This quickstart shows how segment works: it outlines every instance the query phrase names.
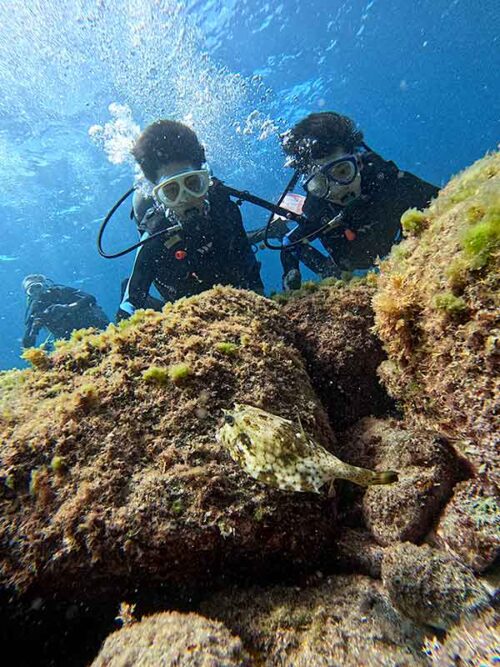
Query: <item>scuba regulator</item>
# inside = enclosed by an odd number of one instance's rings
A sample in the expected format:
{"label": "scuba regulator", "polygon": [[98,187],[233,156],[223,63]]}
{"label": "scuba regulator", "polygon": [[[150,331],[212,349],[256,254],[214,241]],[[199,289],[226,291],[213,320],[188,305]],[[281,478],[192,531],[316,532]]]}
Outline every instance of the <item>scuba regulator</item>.
{"label": "scuba regulator", "polygon": [[[342,224],[342,213],[340,213],[320,228],[288,244],[272,244],[269,240],[271,227],[276,215],[287,221],[294,222],[300,225],[307,226],[308,220],[306,216],[289,210],[281,206],[287,194],[295,187],[300,175],[296,170],[276,204],[254,195],[247,191],[238,190],[227,185],[216,178],[212,178],[212,183],[223,193],[235,199],[237,205],[241,206],[244,201],[269,211],[270,215],[265,226],[254,232],[255,235],[261,237],[265,247],[271,250],[289,250],[299,245],[308,243],[316,238],[325,231],[338,226]],[[108,253],[103,249],[102,242],[105,230],[112,217],[123,204],[136,190],[138,186],[134,186],[122,195],[107,213],[99,229],[97,240],[98,253],[104,258],[111,259],[121,257],[129,253],[161,236],[172,235],[182,230],[182,226],[180,222],[157,232],[122,250],[114,253]]]}

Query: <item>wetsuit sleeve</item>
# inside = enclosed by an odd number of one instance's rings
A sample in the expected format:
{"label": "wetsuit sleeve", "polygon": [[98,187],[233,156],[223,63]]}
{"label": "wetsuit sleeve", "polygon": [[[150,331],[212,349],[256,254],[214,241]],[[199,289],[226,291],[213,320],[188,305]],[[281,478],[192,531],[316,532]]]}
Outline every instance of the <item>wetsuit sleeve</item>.
{"label": "wetsuit sleeve", "polygon": [[234,279],[238,287],[255,291],[263,294],[264,288],[260,275],[260,264],[257,260],[251,246],[244,228],[241,213],[239,207],[233,202],[229,201],[227,205],[227,217],[230,218],[232,232],[229,250],[229,256],[235,254],[237,261],[231,264],[235,274]]}
{"label": "wetsuit sleeve", "polygon": [[[137,250],[131,275],[127,283],[116,317],[117,321],[130,317],[137,309],[145,308],[150,287],[155,277],[157,266],[157,260],[162,248],[161,237],[141,247]],[[141,241],[150,237],[146,231],[141,237]]]}
{"label": "wetsuit sleeve", "polygon": [[22,347],[25,348],[33,347],[36,343],[37,336],[39,332],[43,325],[40,323],[36,323],[32,317],[25,325],[25,331],[22,342]]}
{"label": "wetsuit sleeve", "polygon": [[21,347],[26,348],[33,347],[36,343],[37,335],[43,326],[43,322],[38,318],[33,306],[29,306],[26,313],[25,320],[25,329]]}

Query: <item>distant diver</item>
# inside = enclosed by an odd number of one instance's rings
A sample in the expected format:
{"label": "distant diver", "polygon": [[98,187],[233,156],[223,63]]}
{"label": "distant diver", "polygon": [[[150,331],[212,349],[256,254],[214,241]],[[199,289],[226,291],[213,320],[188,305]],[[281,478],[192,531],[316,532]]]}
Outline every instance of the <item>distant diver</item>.
{"label": "distant diver", "polygon": [[205,161],[205,152],[194,131],[179,122],[171,120],[158,120],[147,127],[137,139],[132,152],[145,177],[153,186],[151,195],[146,195],[137,188],[133,200],[133,214],[143,241],[163,230],[167,232],[138,247],[131,275],[126,285],[117,315],[117,320],[129,317],[136,310],[150,305],[149,290],[153,284],[165,301],[171,301],[207,290],[216,284],[230,285],[263,293],[263,284],[260,277],[260,265],[255,257],[243,226],[240,210],[217,180],[212,178]]}
{"label": "distant diver", "polygon": [[68,339],[73,330],[91,327],[103,330],[109,324],[109,320],[102,308],[98,305],[94,296],[74,288],[56,284],[45,276],[41,274],[30,274],[23,279],[22,286],[27,296],[27,305],[25,317],[25,331],[22,342],[24,348],[33,347],[36,343],[37,337],[41,329],[47,329],[54,339]]}
{"label": "distant diver", "polygon": [[282,136],[283,150],[288,157],[287,165],[293,167],[302,178],[302,184],[307,195],[302,211],[306,219],[285,236],[281,253],[284,289],[298,289],[301,284],[299,262],[304,262],[304,245],[300,240],[319,238],[329,256],[324,256],[324,264],[317,273],[339,275],[343,271],[366,270],[373,267],[377,258],[386,256],[393,245],[401,239],[401,215],[409,208],[425,208],[438,193],[438,188],[408,172],[402,171],[391,161],[386,161],[363,142],[363,134],[351,119],[334,112],[323,112],[309,115]]}

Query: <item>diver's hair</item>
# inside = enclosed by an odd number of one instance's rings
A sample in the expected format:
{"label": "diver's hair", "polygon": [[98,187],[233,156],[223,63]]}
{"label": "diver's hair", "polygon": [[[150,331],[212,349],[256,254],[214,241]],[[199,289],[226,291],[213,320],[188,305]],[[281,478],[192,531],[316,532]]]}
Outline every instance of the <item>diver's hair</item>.
{"label": "diver's hair", "polygon": [[363,134],[352,120],[346,116],[333,112],[322,112],[308,115],[282,136],[282,146],[285,153],[290,156],[289,164],[297,169],[305,168],[313,159],[320,159],[327,156],[340,147],[350,152],[357,146],[361,145],[363,141]]}
{"label": "diver's hair", "polygon": [[146,127],[136,141],[131,151],[135,159],[141,168],[146,178],[151,182],[155,182],[159,169],[170,162],[177,161],[191,161],[195,167],[199,169],[205,161],[205,152],[194,131],[180,122],[171,120],[159,120]]}

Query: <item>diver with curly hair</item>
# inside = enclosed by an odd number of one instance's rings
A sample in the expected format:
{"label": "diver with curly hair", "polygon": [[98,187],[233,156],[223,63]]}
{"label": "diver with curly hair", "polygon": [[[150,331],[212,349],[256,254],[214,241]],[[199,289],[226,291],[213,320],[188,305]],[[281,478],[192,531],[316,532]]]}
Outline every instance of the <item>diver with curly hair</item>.
{"label": "diver with curly hair", "polygon": [[[377,258],[386,256],[393,245],[401,239],[401,215],[409,208],[425,208],[438,193],[438,188],[410,173],[399,169],[394,162],[385,160],[364,143],[363,134],[349,117],[332,112],[312,113],[298,123],[282,137],[283,150],[288,157],[287,164],[301,173],[303,186],[307,195],[302,212],[308,220],[288,233],[284,240],[285,247],[304,237],[310,239],[319,238],[334,268],[330,273],[340,275],[341,271],[366,270],[373,267]],[[284,289],[298,289],[301,284],[299,265],[302,247],[300,243],[281,251]]]}
{"label": "diver with curly hair", "polygon": [[[151,193],[145,193],[138,189],[134,192],[133,214],[141,234],[141,241],[146,241],[137,251],[131,276],[126,283],[116,320],[128,317],[138,309],[151,305],[150,289],[153,284],[165,301],[173,301],[182,297],[199,293],[217,284],[230,285],[263,293],[263,286],[260,276],[260,266],[255,257],[243,225],[239,208],[212,178],[205,162],[205,152],[194,131],[180,122],[169,120],[158,120],[147,127],[135,142],[132,153],[152,189]],[[150,239],[154,234],[169,229],[173,231]]]}

